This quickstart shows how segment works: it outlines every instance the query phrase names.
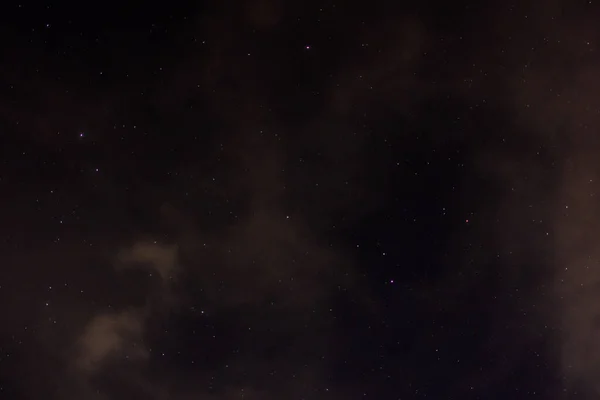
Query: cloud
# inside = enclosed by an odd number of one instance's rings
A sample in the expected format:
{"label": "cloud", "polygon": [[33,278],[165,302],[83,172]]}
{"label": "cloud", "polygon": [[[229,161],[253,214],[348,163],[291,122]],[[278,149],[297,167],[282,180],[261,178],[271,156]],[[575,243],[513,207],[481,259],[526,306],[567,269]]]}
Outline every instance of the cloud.
{"label": "cloud", "polygon": [[364,32],[358,40],[357,47],[360,46],[362,57],[357,57],[356,51],[349,54],[350,59],[346,67],[340,69],[335,80],[336,84],[330,89],[330,105],[333,111],[348,116],[357,109],[364,109],[366,105],[376,103],[378,107],[406,112],[429,94],[424,85],[419,85],[420,81],[417,75],[422,56],[430,46],[428,33],[420,20],[414,17],[406,16],[400,19],[396,17],[378,22],[377,27]]}
{"label": "cloud", "polygon": [[205,289],[214,306],[228,308],[242,305],[260,307],[269,299],[276,302],[278,306],[285,306],[297,308],[312,307],[327,293],[334,280],[333,274],[341,266],[339,257],[330,249],[322,247],[315,242],[314,234],[301,223],[288,216],[277,212],[264,210],[254,212],[244,217],[218,240],[220,248],[218,270],[204,269],[197,271],[200,281],[204,280],[221,281],[223,285],[210,285]]}
{"label": "cloud", "polygon": [[[130,360],[138,360],[148,357],[148,353],[143,344],[145,325],[148,318],[161,304],[148,301],[145,306],[135,309],[128,308],[121,311],[103,312],[92,317],[86,325],[82,333],[76,342],[77,346],[75,365],[87,373],[93,373],[99,371],[112,356],[125,357]],[[161,245],[155,242],[139,242],[128,248],[123,250],[118,253],[116,268],[139,268],[158,273],[165,284],[159,289],[158,298],[167,301],[170,288],[177,265],[177,247]]]}
{"label": "cloud", "polygon": [[118,255],[118,266],[122,268],[143,268],[158,273],[163,280],[172,280],[175,274],[177,265],[177,245],[167,246],[159,245],[155,242],[140,242],[134,244],[131,248],[121,251]]}
{"label": "cloud", "polygon": [[144,357],[148,355],[142,348],[139,343],[143,330],[144,317],[139,312],[133,311],[123,311],[116,313],[107,313],[98,315],[92,318],[86,327],[78,342],[79,350],[76,362],[78,367],[87,372],[93,372],[102,367],[106,359],[112,355],[126,353],[133,358]]}
{"label": "cloud", "polygon": [[588,149],[596,146],[590,142],[584,143],[570,151],[573,162],[566,164],[562,171],[561,190],[557,198],[554,219],[556,242],[557,267],[554,286],[556,295],[555,306],[559,312],[562,343],[561,356],[563,371],[571,384],[584,383],[584,388],[597,396],[600,392],[598,381],[600,374],[600,345],[597,340],[600,329],[600,272],[598,268],[600,260],[600,207],[595,198],[599,192],[600,166],[595,156],[590,154]]}
{"label": "cloud", "polygon": [[[524,3],[519,14],[532,16],[526,25],[519,28],[511,38],[522,37],[519,43],[507,41],[503,47],[514,54],[504,65],[505,85],[509,94],[507,107],[511,113],[511,119],[522,128],[513,134],[506,132],[505,151],[496,149],[483,166],[505,193],[496,206],[496,215],[502,217],[498,239],[509,250],[519,249],[521,259],[517,267],[502,272],[504,277],[510,274],[516,283],[524,276],[535,277],[534,287],[521,299],[524,307],[536,306],[527,316],[527,326],[540,328],[534,335],[544,335],[552,345],[549,349],[558,368],[564,390],[569,393],[580,392],[595,399],[600,393],[600,343],[597,339],[600,332],[600,204],[597,199],[600,194],[600,163],[597,156],[598,142],[596,131],[600,125],[600,113],[595,105],[600,81],[596,73],[600,64],[596,54],[597,44],[594,40],[592,14],[571,9],[566,15],[561,10],[567,7],[565,2],[555,1],[539,13],[533,2]],[[494,25],[505,28],[509,15],[496,16]],[[487,65],[484,58],[479,60],[479,65]]]}
{"label": "cloud", "polygon": [[270,29],[278,25],[282,19],[283,7],[280,0],[247,0],[245,3],[245,18],[255,27],[264,30]]}

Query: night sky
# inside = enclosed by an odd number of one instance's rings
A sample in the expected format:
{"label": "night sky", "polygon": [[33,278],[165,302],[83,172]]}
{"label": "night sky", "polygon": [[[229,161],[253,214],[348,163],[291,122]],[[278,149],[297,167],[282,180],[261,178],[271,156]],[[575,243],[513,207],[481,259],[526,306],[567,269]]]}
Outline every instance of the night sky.
{"label": "night sky", "polygon": [[0,398],[10,400],[221,400],[600,399],[600,106],[600,8],[592,1],[447,2],[238,0],[183,2],[25,2],[0,5]]}

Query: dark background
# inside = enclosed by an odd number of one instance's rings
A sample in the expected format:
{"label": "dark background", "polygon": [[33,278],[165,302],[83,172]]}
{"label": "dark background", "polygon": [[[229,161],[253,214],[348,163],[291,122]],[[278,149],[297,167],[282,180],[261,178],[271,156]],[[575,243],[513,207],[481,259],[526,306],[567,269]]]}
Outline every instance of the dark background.
{"label": "dark background", "polygon": [[203,2],[7,2],[0,9],[0,394],[5,399],[454,399],[596,399],[600,393],[597,288],[600,283],[596,191],[599,107],[597,6],[587,2],[357,2],[242,0]]}

